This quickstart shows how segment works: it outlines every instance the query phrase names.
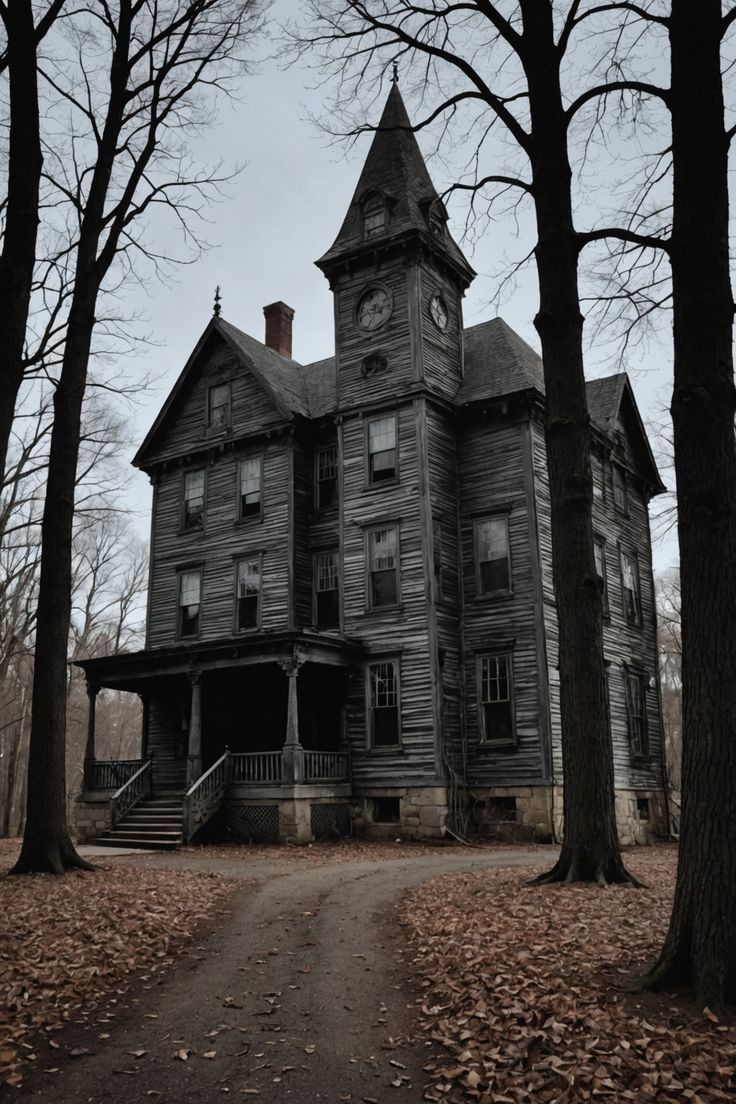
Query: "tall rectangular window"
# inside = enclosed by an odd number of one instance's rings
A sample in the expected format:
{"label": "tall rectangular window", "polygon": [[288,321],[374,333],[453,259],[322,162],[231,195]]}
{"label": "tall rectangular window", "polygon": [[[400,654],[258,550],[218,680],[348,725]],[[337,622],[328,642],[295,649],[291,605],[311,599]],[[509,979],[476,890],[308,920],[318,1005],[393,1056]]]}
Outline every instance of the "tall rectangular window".
{"label": "tall rectangular window", "polygon": [[648,754],[649,750],[646,698],[646,677],[642,672],[626,671],[626,682],[628,722],[629,737],[632,751],[635,756],[644,756]]}
{"label": "tall rectangular window", "polygon": [[336,552],[327,552],[316,555],[314,564],[315,586],[316,624],[320,627],[331,627],[338,626],[340,617],[338,556]]}
{"label": "tall rectangular window", "polygon": [[248,629],[258,627],[260,615],[260,601],[262,585],[261,561],[259,557],[254,559],[238,561],[237,566],[236,591],[236,622],[238,630]]}
{"label": "tall rectangular window", "polygon": [[399,687],[398,661],[391,660],[368,664],[369,735],[371,747],[388,747],[400,745]]}
{"label": "tall rectangular window", "polygon": [[338,484],[338,449],[335,443],[318,448],[315,463],[315,470],[316,504],[317,508],[323,508],[333,505],[337,502]]}
{"label": "tall rectangular window", "polygon": [[200,620],[201,588],[201,569],[182,571],[179,575],[178,604],[178,636],[182,638],[197,636],[199,632]]}
{"label": "tall rectangular window", "polygon": [[618,464],[612,464],[612,475],[613,499],[615,508],[620,512],[626,514],[628,511],[628,498],[627,485],[625,471]]}
{"label": "tall rectangular window", "polygon": [[621,557],[622,596],[624,617],[629,624],[640,626],[642,618],[641,612],[640,589],[638,562],[635,555],[628,554],[622,551]]}
{"label": "tall rectangular window", "polygon": [[483,743],[511,744],[515,743],[513,721],[512,688],[510,656],[506,654],[480,656],[478,662],[480,736]]}
{"label": "tall rectangular window", "polygon": [[398,527],[393,526],[369,531],[368,536],[369,582],[369,606],[372,608],[395,605],[398,601]]}
{"label": "tall rectangular window", "polygon": [[241,518],[260,516],[262,501],[262,460],[261,456],[240,461],[239,470],[239,514]]}
{"label": "tall rectangular window", "polygon": [[607,573],[605,549],[605,539],[598,536],[594,536],[594,556],[596,571],[603,584],[602,589],[602,610],[604,616],[608,616],[609,612]]}
{"label": "tall rectangular window", "polygon": [[475,530],[477,590],[479,595],[511,590],[510,569],[510,555],[508,525],[508,517],[504,515],[475,521]]}
{"label": "tall rectangular window", "polygon": [[229,382],[212,386],[208,389],[207,398],[207,428],[212,429],[224,428],[230,425],[231,415],[231,392]]}
{"label": "tall rectangular window", "polygon": [[372,419],[368,422],[368,443],[369,483],[373,484],[397,478],[398,473],[397,454],[397,425],[396,414]]}
{"label": "tall rectangular window", "polygon": [[203,528],[204,512],[205,474],[203,469],[195,470],[184,473],[183,490],[182,528],[189,530],[199,529]]}

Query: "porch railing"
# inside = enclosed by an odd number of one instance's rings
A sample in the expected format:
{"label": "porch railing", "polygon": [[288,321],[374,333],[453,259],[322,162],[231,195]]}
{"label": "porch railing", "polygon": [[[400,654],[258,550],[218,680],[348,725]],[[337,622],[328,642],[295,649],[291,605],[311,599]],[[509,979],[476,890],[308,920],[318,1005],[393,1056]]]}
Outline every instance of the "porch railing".
{"label": "porch railing", "polygon": [[349,755],[345,752],[329,752],[304,750],[304,782],[340,781],[346,781],[349,777]]}
{"label": "porch railing", "polygon": [[281,783],[283,775],[282,756],[281,751],[269,751],[231,755],[231,783],[236,784],[253,784],[272,785]]}
{"label": "porch railing", "polygon": [[227,749],[224,754],[199,778],[187,790],[183,805],[183,833],[185,842],[189,842],[195,834],[214,814],[222,804],[230,779],[230,753]]}
{"label": "porch railing", "polygon": [[101,761],[97,760],[86,760],[84,765],[85,787],[89,789],[117,789],[129,780],[133,775],[137,773],[146,761],[142,758],[137,759]]}
{"label": "porch railing", "polygon": [[119,787],[110,799],[109,807],[110,813],[110,828],[114,829],[119,821],[128,812],[145,796],[149,796],[152,792],[152,758],[142,762],[138,769]]}

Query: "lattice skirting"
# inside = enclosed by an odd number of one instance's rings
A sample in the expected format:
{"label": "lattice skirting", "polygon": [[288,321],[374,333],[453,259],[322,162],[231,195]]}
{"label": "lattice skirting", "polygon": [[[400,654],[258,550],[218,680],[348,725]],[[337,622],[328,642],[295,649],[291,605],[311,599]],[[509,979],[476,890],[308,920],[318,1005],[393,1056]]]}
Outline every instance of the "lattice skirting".
{"label": "lattice skirting", "polygon": [[226,809],[226,822],[233,838],[263,842],[276,842],[279,838],[279,805],[247,806],[228,805]]}
{"label": "lattice skirting", "polygon": [[315,840],[335,838],[337,836],[346,836],[350,834],[350,804],[311,804],[310,808],[311,826],[312,835]]}

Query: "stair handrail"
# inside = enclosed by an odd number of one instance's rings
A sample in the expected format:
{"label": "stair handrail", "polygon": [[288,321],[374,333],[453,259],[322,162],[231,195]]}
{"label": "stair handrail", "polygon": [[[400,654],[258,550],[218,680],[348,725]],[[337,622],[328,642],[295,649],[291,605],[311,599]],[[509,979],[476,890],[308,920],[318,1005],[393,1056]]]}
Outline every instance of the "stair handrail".
{"label": "stair handrail", "polygon": [[222,756],[214,763],[190,786],[185,795],[183,805],[183,818],[182,825],[184,841],[188,844],[194,835],[221,806],[230,780],[230,751],[227,747]]}
{"label": "stair handrail", "polygon": [[142,766],[116,790],[109,801],[110,829],[114,829],[118,821],[137,804],[145,796],[149,796],[152,792],[152,775],[153,757],[151,756],[143,762]]}

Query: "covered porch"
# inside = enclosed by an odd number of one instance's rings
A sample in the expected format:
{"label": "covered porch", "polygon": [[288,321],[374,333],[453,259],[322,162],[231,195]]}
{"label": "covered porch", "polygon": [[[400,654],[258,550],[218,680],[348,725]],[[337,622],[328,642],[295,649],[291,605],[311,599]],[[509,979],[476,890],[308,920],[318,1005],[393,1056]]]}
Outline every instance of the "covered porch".
{"label": "covered porch", "polygon": [[[107,802],[108,835],[139,804],[151,809],[153,799],[182,797],[182,837],[187,842],[223,805],[288,804],[303,815],[285,819],[299,824],[290,833],[286,824],[278,833],[311,839],[303,821],[310,818],[309,801],[347,800],[350,793],[350,761],[344,738],[343,706],[347,680],[359,662],[359,649],[347,641],[314,633],[292,633],[146,651],[79,662],[88,677],[89,712],[84,791],[78,803],[85,808]],[[95,701],[102,686],[139,693],[144,704],[140,757],[134,761],[98,761],[95,746]]]}

